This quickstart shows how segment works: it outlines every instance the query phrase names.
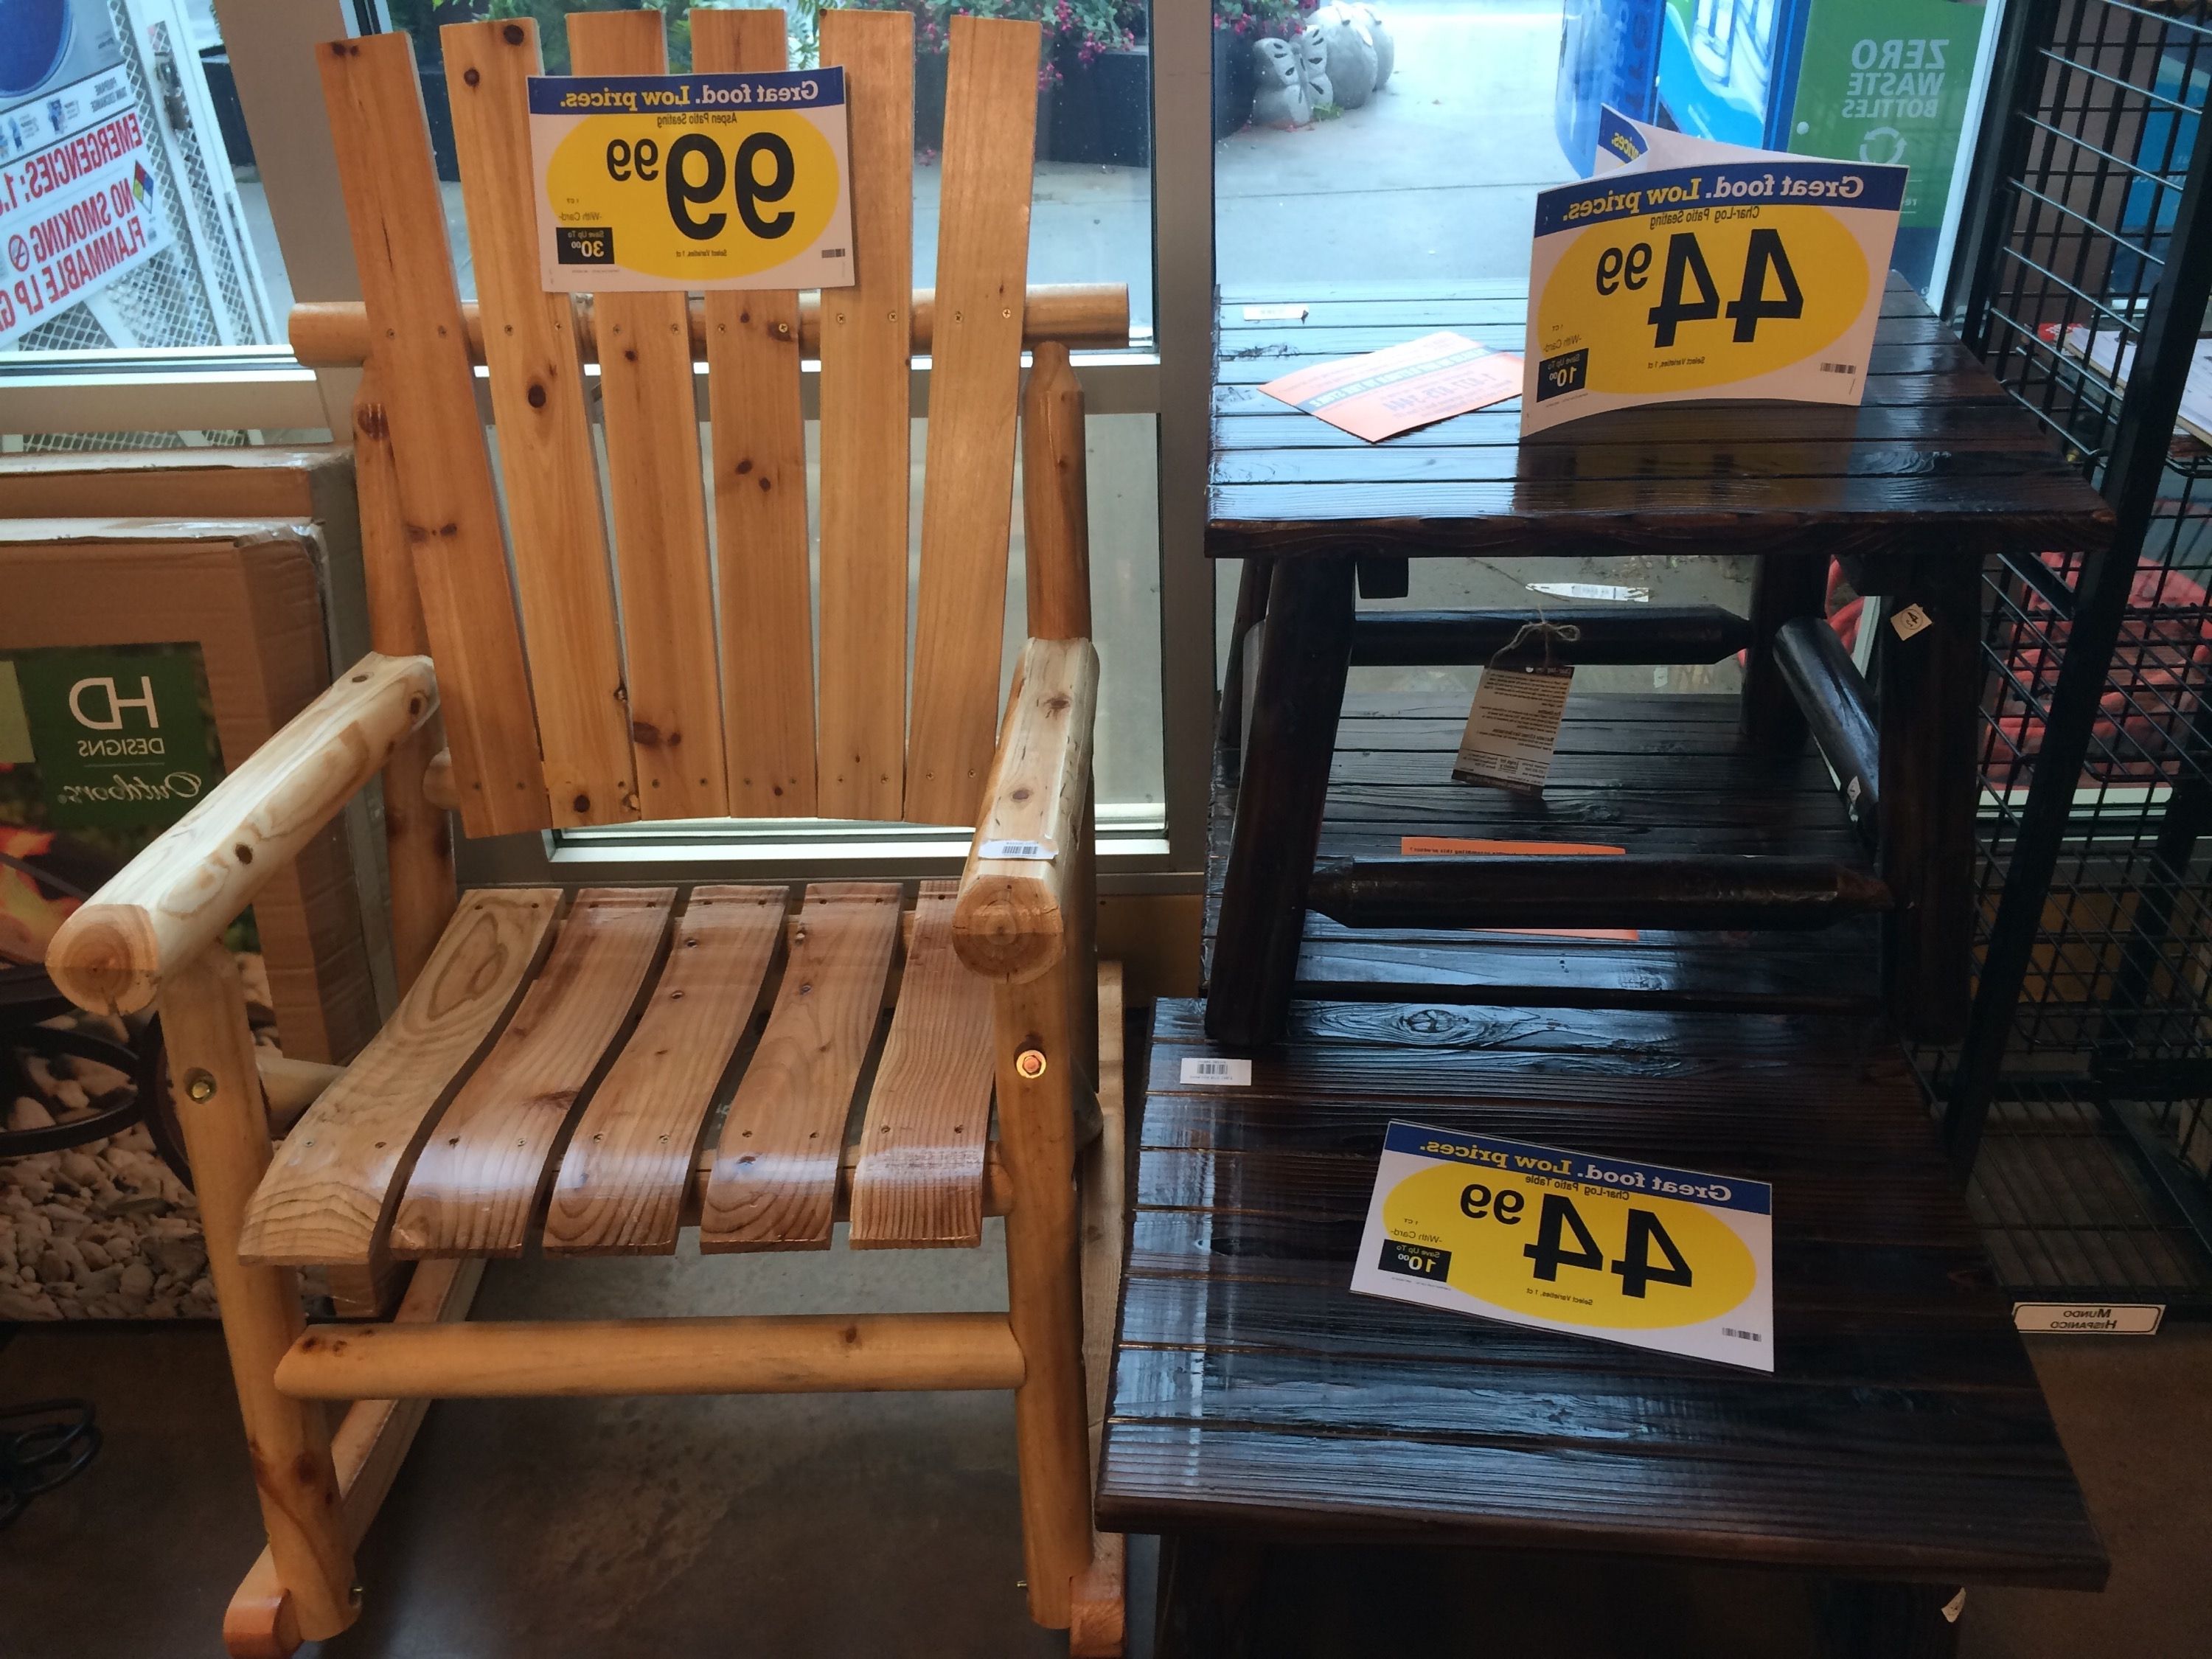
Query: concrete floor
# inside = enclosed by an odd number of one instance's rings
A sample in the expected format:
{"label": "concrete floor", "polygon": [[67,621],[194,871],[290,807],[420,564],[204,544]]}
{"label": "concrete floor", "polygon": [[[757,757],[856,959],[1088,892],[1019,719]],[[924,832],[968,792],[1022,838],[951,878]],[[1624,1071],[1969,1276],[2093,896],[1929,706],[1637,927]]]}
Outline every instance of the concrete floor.
{"label": "concrete floor", "polygon": [[[782,1659],[1013,1659],[1066,1650],[1024,1617],[1010,1401],[1000,1395],[438,1404],[360,1560],[368,1612],[357,1629],[319,1650],[331,1659],[587,1659],[749,1654]],[[78,1393],[97,1401],[108,1442],[91,1472],[35,1504],[0,1541],[0,1654],[9,1659],[188,1659],[218,1654],[221,1609],[260,1540],[218,1332],[212,1327],[24,1328],[0,1352],[0,1401]],[[1962,1659],[2175,1659],[2202,1651],[2212,1599],[2205,1569],[2212,1509],[2212,1330],[2179,1327],[2155,1339],[2040,1339],[2035,1360],[2115,1565],[2106,1595],[1975,1590],[1966,1607]],[[483,1317],[993,1306],[1002,1293],[1000,1257],[990,1244],[980,1254],[927,1253],[495,1266],[477,1305]],[[1132,1626],[1141,1632],[1151,1591],[1149,1552],[1139,1551]]]}
{"label": "concrete floor", "polygon": [[[741,1653],[792,1659],[853,1656],[999,1659],[1066,1652],[1065,1640],[1025,1618],[1010,1395],[956,1395],[440,1403],[358,1560],[367,1611],[356,1629],[311,1652],[335,1659],[564,1659],[650,1654],[662,1659]],[[0,1402],[75,1393],[95,1399],[107,1443],[92,1471],[38,1503],[0,1541],[0,1655],[8,1659],[185,1659],[217,1655],[223,1604],[259,1546],[258,1515],[218,1331],[211,1326],[21,1328],[0,1353]],[[869,1253],[731,1258],[494,1266],[476,1307],[483,1318],[1004,1307],[1003,1258],[994,1221],[982,1251]]]}

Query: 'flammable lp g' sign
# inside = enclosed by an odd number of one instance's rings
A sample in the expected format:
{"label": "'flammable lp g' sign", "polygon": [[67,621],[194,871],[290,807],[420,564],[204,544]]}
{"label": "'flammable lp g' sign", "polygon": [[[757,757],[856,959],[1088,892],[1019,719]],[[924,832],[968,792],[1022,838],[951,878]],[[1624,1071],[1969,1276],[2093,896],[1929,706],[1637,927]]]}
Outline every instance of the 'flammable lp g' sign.
{"label": "'flammable lp g' sign", "polygon": [[843,288],[855,282],[850,224],[848,134],[843,70],[833,67],[785,73],[532,78],[528,88],[543,289],[550,292]]}

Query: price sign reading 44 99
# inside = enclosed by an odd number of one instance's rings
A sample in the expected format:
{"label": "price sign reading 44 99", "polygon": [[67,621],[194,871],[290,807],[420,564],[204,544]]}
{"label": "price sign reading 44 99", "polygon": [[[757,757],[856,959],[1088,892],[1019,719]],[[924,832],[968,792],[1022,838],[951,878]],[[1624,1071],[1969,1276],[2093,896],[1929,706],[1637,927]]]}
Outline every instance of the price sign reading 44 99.
{"label": "price sign reading 44 99", "polygon": [[1777,398],[1846,404],[1862,400],[1907,169],[1764,155],[1758,159],[1650,172],[1624,168],[1540,195],[1532,261],[1522,434],[1608,409],[1693,398]]}
{"label": "price sign reading 44 99", "polygon": [[1771,1372],[1775,1366],[1771,1287],[1771,1188],[1766,1184],[1395,1121],[1389,1126],[1352,1285],[1355,1291]]}
{"label": "price sign reading 44 99", "polygon": [[528,88],[543,287],[549,292],[731,289],[831,289],[855,281],[850,228],[848,155],[843,70],[831,67],[793,73],[532,78]]}

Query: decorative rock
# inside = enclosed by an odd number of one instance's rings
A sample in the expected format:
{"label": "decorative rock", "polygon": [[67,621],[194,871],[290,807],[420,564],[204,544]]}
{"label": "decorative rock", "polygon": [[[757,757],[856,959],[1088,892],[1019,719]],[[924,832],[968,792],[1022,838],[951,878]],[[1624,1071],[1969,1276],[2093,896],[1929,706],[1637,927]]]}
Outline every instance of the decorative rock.
{"label": "decorative rock", "polygon": [[121,1269],[118,1282],[118,1289],[124,1297],[132,1303],[143,1303],[151,1296],[155,1279],[151,1270],[142,1262],[134,1261]]}
{"label": "decorative rock", "polygon": [[164,1270],[184,1279],[197,1274],[204,1267],[206,1259],[204,1247],[198,1237],[152,1237],[149,1238],[144,1247],[145,1255]]}
{"label": "decorative rock", "polygon": [[81,1188],[89,1188],[103,1178],[100,1167],[94,1158],[77,1150],[70,1150],[59,1154],[59,1169],[71,1181]]}
{"label": "decorative rock", "polygon": [[51,1114],[39,1101],[26,1096],[15,1098],[9,1110],[7,1126],[9,1130],[18,1132],[53,1127],[54,1121]]}

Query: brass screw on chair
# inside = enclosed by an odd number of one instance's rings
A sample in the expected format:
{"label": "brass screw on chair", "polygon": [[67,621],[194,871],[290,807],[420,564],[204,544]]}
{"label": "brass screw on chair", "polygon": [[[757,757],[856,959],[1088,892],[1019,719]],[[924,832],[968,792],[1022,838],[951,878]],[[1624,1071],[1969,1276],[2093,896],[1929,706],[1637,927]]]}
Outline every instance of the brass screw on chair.
{"label": "brass screw on chair", "polygon": [[1034,1080],[1044,1075],[1048,1068],[1047,1058],[1042,1051],[1034,1048],[1022,1049],[1017,1056],[1015,1064],[1018,1074],[1026,1079]]}
{"label": "brass screw on chair", "polygon": [[216,1089],[215,1079],[204,1070],[194,1070],[189,1076],[186,1082],[186,1093],[194,1103],[204,1103],[213,1096]]}

